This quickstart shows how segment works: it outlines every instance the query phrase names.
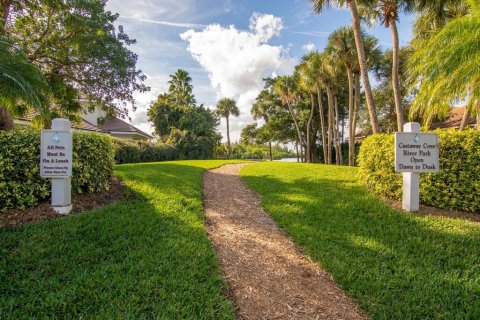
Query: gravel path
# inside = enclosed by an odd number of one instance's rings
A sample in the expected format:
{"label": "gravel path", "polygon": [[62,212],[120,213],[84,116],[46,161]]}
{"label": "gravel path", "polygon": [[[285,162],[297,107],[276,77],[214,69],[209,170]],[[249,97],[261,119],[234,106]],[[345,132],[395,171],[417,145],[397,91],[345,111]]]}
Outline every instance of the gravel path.
{"label": "gravel path", "polygon": [[353,303],[335,283],[330,274],[304,256],[260,206],[259,197],[245,186],[238,173],[244,164],[235,164],[208,171],[204,174],[204,191],[207,232],[214,246],[231,296],[235,304],[238,319],[365,319],[366,317],[357,305]]}

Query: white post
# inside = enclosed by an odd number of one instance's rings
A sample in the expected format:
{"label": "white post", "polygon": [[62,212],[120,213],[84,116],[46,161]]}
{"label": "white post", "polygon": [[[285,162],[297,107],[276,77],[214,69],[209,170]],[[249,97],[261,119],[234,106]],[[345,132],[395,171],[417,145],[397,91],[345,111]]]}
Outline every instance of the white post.
{"label": "white post", "polygon": [[[69,214],[72,208],[71,195],[71,177],[64,177],[60,178],[51,178],[51,194],[52,196],[51,203],[53,210],[60,214]],[[57,118],[53,120],[51,129],[61,131],[71,131],[71,122],[65,119]]]}
{"label": "white post", "polygon": [[[412,172],[403,172],[403,191],[402,206],[403,210],[410,212],[415,212],[419,210],[419,203],[420,197],[419,193],[420,179],[420,174]],[[411,122],[404,124],[404,132],[420,132],[420,124],[415,122]]]}

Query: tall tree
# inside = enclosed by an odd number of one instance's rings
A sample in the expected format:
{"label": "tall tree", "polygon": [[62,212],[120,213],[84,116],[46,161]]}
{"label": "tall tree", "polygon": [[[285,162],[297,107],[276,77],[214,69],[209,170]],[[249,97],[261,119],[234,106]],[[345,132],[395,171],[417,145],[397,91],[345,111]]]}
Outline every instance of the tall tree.
{"label": "tall tree", "polygon": [[39,67],[45,77],[50,88],[50,110],[54,113],[69,117],[85,111],[79,101],[81,97],[86,103],[88,109],[99,107],[111,114],[125,117],[128,113],[127,104],[134,106],[134,91],[143,92],[150,89],[143,83],[145,76],[136,67],[137,55],[127,48],[136,42],[125,34],[121,25],[117,28],[113,25],[119,16],[105,10],[106,0],[85,1],[78,0],[2,0],[0,4],[4,19],[0,32],[4,32],[6,36],[18,40],[30,61]]}
{"label": "tall tree", "polygon": [[404,12],[412,12],[415,8],[415,0],[378,0],[374,1],[368,0],[359,0],[363,6],[363,8],[371,18],[380,20],[381,24],[390,29],[392,34],[392,70],[391,74],[392,80],[391,82],[393,91],[397,121],[397,131],[402,133],[404,120],[402,106],[403,97],[401,93],[399,78],[399,53],[400,49],[399,42],[399,37],[397,27],[397,22],[399,19],[399,13]]}
{"label": "tall tree", "polygon": [[465,128],[467,118],[471,114],[476,116],[478,126],[480,127],[480,74],[478,67],[480,60],[479,50],[480,46],[480,5],[477,0],[469,0],[472,14],[452,20],[430,38],[413,43],[415,50],[409,62],[412,81],[418,80],[412,87],[417,93],[411,109],[412,113],[420,111],[427,118],[431,118],[432,113],[436,112],[439,105],[450,105],[455,101],[468,101],[461,125],[460,130]]}
{"label": "tall tree", "polygon": [[[348,81],[349,139],[349,165],[355,165],[355,142],[356,116],[359,106],[359,102],[356,98],[355,92],[359,90],[360,68],[357,56],[354,33],[352,27],[341,27],[332,33],[329,37],[326,52],[332,60],[341,62],[344,65]],[[364,46],[367,59],[367,68],[372,68],[380,58],[381,54],[378,45],[378,41],[373,36],[367,35],[362,29],[362,37],[364,40]],[[358,81],[358,89],[356,83]],[[360,96],[358,91],[358,97]]]}
{"label": "tall tree", "polygon": [[173,99],[173,103],[179,106],[195,106],[196,102],[195,98],[193,94],[193,86],[191,83],[192,79],[186,70],[179,69],[172,75],[170,75],[169,86],[169,93]]}
{"label": "tall tree", "polygon": [[294,125],[295,129],[297,133],[297,141],[301,144],[299,145],[304,145],[304,140],[303,140],[300,128],[298,121],[298,116],[293,107],[294,102],[298,101],[297,82],[293,76],[288,76],[286,75],[275,78],[274,89],[275,93],[279,95],[280,98],[283,105],[287,107]]}
{"label": "tall tree", "polygon": [[[277,107],[279,103],[278,99],[273,92],[266,89],[263,89],[258,95],[251,109],[251,114],[255,120],[262,119],[267,123],[269,122],[269,114]],[[269,146],[269,151],[270,161],[273,161],[272,144],[271,138],[268,142]]]}
{"label": "tall tree", "polygon": [[236,104],[235,100],[228,98],[223,98],[217,103],[216,110],[218,115],[225,118],[226,119],[227,139],[227,147],[228,149],[227,158],[230,159],[231,153],[231,146],[229,130],[230,130],[229,125],[229,120],[230,116],[234,116],[238,117],[240,113],[239,109]]}
{"label": "tall tree", "polygon": [[308,55],[307,59],[309,64],[311,64],[311,68],[314,72],[315,82],[315,87],[317,95],[318,106],[320,123],[320,131],[322,143],[323,157],[325,164],[329,163],[328,162],[327,145],[327,137],[325,125],[325,111],[323,105],[323,90],[326,86],[329,76],[325,68],[325,64],[323,60],[326,57],[317,51],[313,51]]}
{"label": "tall tree", "polygon": [[374,134],[380,132],[376,111],[369,79],[368,74],[367,60],[365,52],[360,23],[361,21],[356,0],[309,0],[313,6],[313,10],[317,13],[319,13],[327,7],[336,5],[339,6],[347,5],[352,17],[352,27],[354,32],[354,36],[358,57],[361,74],[364,86],[365,94],[372,130]]}
{"label": "tall tree", "polygon": [[310,101],[310,109],[306,129],[306,162],[313,162],[313,151],[315,143],[315,135],[312,129],[312,123],[315,107],[315,100],[314,95],[316,91],[316,74],[315,65],[312,61],[310,53],[309,55],[303,56],[300,64],[296,66],[295,71],[298,75],[297,77],[299,82],[300,88],[309,95]]}
{"label": "tall tree", "polygon": [[[394,97],[392,85],[392,50],[389,50],[384,53],[382,57],[374,67],[374,71],[378,84],[373,92],[376,103],[380,126],[382,127],[382,131],[389,133],[397,131],[397,121]],[[411,46],[400,47],[399,56],[399,87],[402,98],[402,111],[405,118],[408,114],[408,110],[410,106],[412,95],[408,95],[408,90],[411,84],[408,80],[408,75],[407,60],[413,51]]]}

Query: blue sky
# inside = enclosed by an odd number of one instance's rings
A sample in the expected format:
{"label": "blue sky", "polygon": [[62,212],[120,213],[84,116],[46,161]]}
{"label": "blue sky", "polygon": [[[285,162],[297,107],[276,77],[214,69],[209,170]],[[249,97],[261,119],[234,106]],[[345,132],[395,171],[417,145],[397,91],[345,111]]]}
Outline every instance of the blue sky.
{"label": "blue sky", "polygon": [[[232,140],[238,139],[241,128],[252,121],[249,112],[252,101],[262,86],[262,77],[291,72],[293,67],[305,53],[313,48],[320,50],[324,48],[329,34],[336,29],[351,23],[350,12],[344,8],[330,8],[319,14],[313,14],[308,0],[112,0],[108,0],[107,9],[119,14],[118,24],[123,25],[127,34],[139,42],[130,48],[139,55],[138,66],[148,77],[147,84],[153,88],[151,92],[136,95],[137,111],[130,114],[133,123],[141,129],[151,132],[153,127],[147,122],[146,112],[150,103],[159,94],[167,90],[168,77],[179,68],[187,70],[193,78],[194,92],[199,103],[203,103],[207,106],[214,106],[219,99],[227,96],[237,100],[241,113],[240,117],[232,121]],[[366,31],[377,37],[383,49],[391,48],[391,31],[377,24],[372,28],[366,26]],[[400,44],[407,44],[411,35],[412,16],[401,16],[399,26]],[[218,130],[224,132],[223,121]]]}

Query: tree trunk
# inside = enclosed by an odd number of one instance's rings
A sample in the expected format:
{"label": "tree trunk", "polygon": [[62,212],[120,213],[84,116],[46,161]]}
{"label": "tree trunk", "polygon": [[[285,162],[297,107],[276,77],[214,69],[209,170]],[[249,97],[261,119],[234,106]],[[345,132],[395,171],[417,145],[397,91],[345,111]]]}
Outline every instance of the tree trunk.
{"label": "tree trunk", "polygon": [[358,111],[360,107],[360,75],[358,74],[354,75],[355,92],[354,94],[355,98],[354,99],[353,122],[353,126],[352,128],[353,132],[353,136],[354,142],[352,147],[353,149],[353,164],[355,167],[355,160],[356,154],[355,145],[356,147],[355,134],[356,130],[357,120]]}
{"label": "tree trunk", "polygon": [[229,132],[229,118],[227,115],[226,119],[227,133],[227,159],[230,159],[231,155],[231,148]]}
{"label": "tree trunk", "polygon": [[462,117],[461,123],[459,129],[461,131],[463,131],[466,127],[467,123],[469,119],[469,111],[466,105],[464,113]]}
{"label": "tree trunk", "polygon": [[402,99],[399,84],[399,42],[397,26],[394,20],[390,23],[390,28],[392,32],[393,48],[392,53],[393,51],[392,68],[392,83],[395,105],[396,112],[397,118],[397,128],[398,132],[403,132],[403,126],[404,120],[403,116]]}
{"label": "tree trunk", "polygon": [[343,163],[343,159],[341,150],[340,137],[340,133],[339,135],[340,129],[339,119],[338,102],[336,95],[334,98],[335,125],[334,130],[335,143],[336,155],[336,163],[337,165],[341,165]]}
{"label": "tree trunk", "polygon": [[12,116],[8,110],[3,106],[0,105],[0,130],[8,131],[13,129],[14,127],[14,121]]}
{"label": "tree trunk", "polygon": [[298,140],[301,146],[303,144],[302,141],[303,141],[302,138],[299,126],[297,121],[296,116],[293,111],[293,109],[290,104],[291,103],[287,101],[287,106],[288,108],[296,129],[298,137]]}
{"label": "tree trunk", "polygon": [[312,163],[312,159],[311,152],[312,154],[311,143],[311,124],[313,117],[315,104],[314,101],[314,96],[311,92],[310,96],[311,102],[311,108],[309,117],[307,123],[306,142],[306,162],[310,163],[311,161]]}
{"label": "tree trunk", "polygon": [[[0,36],[4,36],[6,32],[5,29],[6,23],[8,19],[11,5],[11,0],[0,0]],[[6,130],[4,131],[12,130],[14,126],[13,118],[9,111],[4,106],[0,105],[0,130]]]}
{"label": "tree trunk", "polygon": [[327,164],[327,157],[325,128],[324,121],[324,115],[323,104],[321,94],[321,89],[318,85],[317,88],[317,94],[319,110],[320,117],[320,121],[321,133],[322,143],[323,155],[324,163]]}
{"label": "tree trunk", "polygon": [[0,35],[4,35],[6,33],[5,28],[7,21],[9,17],[11,5],[12,0],[0,0],[0,18],[1,16],[0,23]]}
{"label": "tree trunk", "polygon": [[369,113],[372,131],[375,134],[380,132],[371,88],[368,75],[368,71],[362,36],[361,34],[360,19],[356,2],[356,0],[346,0],[350,10],[352,18],[353,29],[358,56],[359,63],[365,92],[366,100]]}
{"label": "tree trunk", "polygon": [[349,112],[349,166],[354,166],[355,150],[355,139],[354,116],[354,91],[353,74],[351,70],[347,67],[348,83],[348,88],[349,92],[348,96]]}
{"label": "tree trunk", "polygon": [[298,139],[296,139],[295,145],[297,160],[297,164],[299,161],[299,156],[298,143]]}
{"label": "tree trunk", "polygon": [[270,161],[273,161],[272,145],[272,142],[270,139],[269,144],[269,151]]}
{"label": "tree trunk", "polygon": [[333,97],[333,93],[331,88],[327,86],[328,108],[328,127],[327,131],[328,131],[327,153],[327,164],[332,164],[332,152],[333,126],[334,114],[333,116],[334,110],[333,112],[334,106]]}

